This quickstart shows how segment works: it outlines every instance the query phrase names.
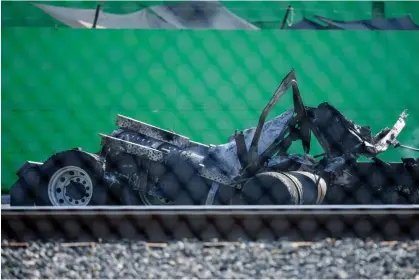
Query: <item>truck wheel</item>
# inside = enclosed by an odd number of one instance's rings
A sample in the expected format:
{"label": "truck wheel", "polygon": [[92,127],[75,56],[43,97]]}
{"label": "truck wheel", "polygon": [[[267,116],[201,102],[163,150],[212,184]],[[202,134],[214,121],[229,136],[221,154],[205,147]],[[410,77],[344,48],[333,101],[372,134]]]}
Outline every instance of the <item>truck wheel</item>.
{"label": "truck wheel", "polygon": [[299,191],[288,177],[283,174],[275,172],[264,172],[258,174],[245,183],[242,190],[233,198],[233,204],[250,205],[296,205],[300,204],[300,196]]}
{"label": "truck wheel", "polygon": [[131,186],[127,184],[128,185],[123,186],[121,193],[121,204],[124,205],[144,205],[139,194],[139,191],[135,191]]}
{"label": "truck wheel", "polygon": [[108,188],[104,178],[104,171],[96,155],[89,154],[85,152],[75,150],[71,150],[56,154],[46,161],[41,168],[41,182],[36,189],[36,205],[45,206],[82,206],[103,205],[107,204]]}
{"label": "truck wheel", "polygon": [[171,205],[171,202],[166,199],[162,198],[164,197],[159,197],[153,196],[145,192],[142,192],[134,190],[131,186],[127,185],[128,186],[125,186],[122,192],[121,201],[122,201],[122,205],[135,205],[154,206],[158,206]]}
{"label": "truck wheel", "polygon": [[192,157],[187,152],[183,152],[180,154],[174,154],[168,157],[165,168],[166,168],[165,173],[160,177],[159,186],[160,186],[164,197],[165,197],[175,205],[205,205],[206,200],[210,187],[203,178],[199,176],[197,168],[199,160]]}

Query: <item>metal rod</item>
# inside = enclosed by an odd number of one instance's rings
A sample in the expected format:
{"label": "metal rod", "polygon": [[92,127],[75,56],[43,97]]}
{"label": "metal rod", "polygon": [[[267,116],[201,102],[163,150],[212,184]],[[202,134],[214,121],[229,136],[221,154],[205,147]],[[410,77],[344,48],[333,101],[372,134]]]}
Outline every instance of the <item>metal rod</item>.
{"label": "metal rod", "polygon": [[410,150],[414,151],[419,152],[419,149],[417,148],[415,148],[408,146],[400,144],[399,143],[399,147]]}
{"label": "metal rod", "polygon": [[281,27],[280,29],[284,29],[286,22],[289,16],[290,10],[291,12],[292,7],[293,6],[289,5],[285,14],[284,18],[282,22]]}
{"label": "metal rod", "polygon": [[318,158],[322,156],[325,156],[327,154],[325,153],[321,153],[323,154],[314,155],[313,158]]}
{"label": "metal rod", "polygon": [[96,28],[96,26],[99,14],[100,8],[101,5],[99,3],[96,8],[95,14],[95,18],[94,19],[92,28]]}

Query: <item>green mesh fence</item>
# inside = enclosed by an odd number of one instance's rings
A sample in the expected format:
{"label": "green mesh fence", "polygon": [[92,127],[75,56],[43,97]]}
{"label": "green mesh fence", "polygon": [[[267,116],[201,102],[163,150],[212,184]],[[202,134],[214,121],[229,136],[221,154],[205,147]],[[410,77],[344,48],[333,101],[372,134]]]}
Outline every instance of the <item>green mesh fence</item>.
{"label": "green mesh fence", "polygon": [[[256,126],[259,114],[283,77],[291,68],[295,68],[305,105],[315,106],[326,100],[349,118],[363,125],[370,125],[374,132],[393,124],[402,110],[407,109],[409,114],[406,128],[398,139],[405,144],[417,145],[419,85],[419,37],[417,32],[373,31],[364,32],[346,31],[295,31],[271,30],[249,31],[139,30],[78,30],[66,28],[9,26],[2,29],[2,190],[8,190],[16,179],[15,171],[27,160],[44,161],[55,152],[79,146],[91,152],[99,149],[100,139],[97,133],[108,133],[116,128],[114,122],[116,114],[122,114],[184,135],[196,141],[212,144],[225,142],[234,130]],[[269,115],[273,117],[292,106],[292,95],[286,95]],[[398,150],[390,150],[381,156],[386,160],[398,160],[406,154]],[[313,154],[320,152],[320,148],[313,142]]]}
{"label": "green mesh fence", "polygon": [[[326,101],[360,126],[371,126],[373,136],[385,127],[392,127],[402,111],[408,110],[407,126],[397,138],[401,143],[419,148],[419,32],[405,31],[279,30],[287,5],[292,4],[291,24],[308,16],[319,15],[337,20],[371,19],[371,2],[340,1],[322,2],[223,2],[224,6],[240,17],[259,26],[262,30],[247,31],[185,30],[136,30],[72,29],[50,17],[28,2],[2,2],[1,193],[12,192],[11,196],[2,196],[2,274],[4,278],[114,278],[178,278],[182,277],[213,278],[377,278],[381,275],[417,279],[417,242],[402,243],[394,240],[419,239],[418,213],[411,207],[402,208],[399,204],[417,204],[419,200],[419,153],[391,148],[379,156],[384,162],[362,159],[355,163],[345,154],[317,160],[302,156],[304,163],[269,169],[262,160],[253,165],[240,163],[251,171],[225,172],[219,170],[240,157],[239,141],[213,159],[222,148],[199,145],[172,135],[132,129],[137,123],[119,130],[115,118],[120,114],[185,136],[205,144],[224,144],[235,131],[257,126],[261,112],[285,75],[294,69],[303,101],[311,115],[299,120],[299,125],[308,121],[342,146],[350,146],[353,134],[342,128],[346,121],[329,107],[317,105]],[[96,211],[83,206],[128,205],[257,205],[266,210],[220,209],[128,209],[124,207]],[[385,17],[398,17],[408,14],[419,25],[419,2],[385,2]],[[159,2],[138,2],[101,1],[103,12],[128,13]],[[290,89],[269,114],[268,120],[294,107],[293,96]],[[94,9],[98,2],[54,1],[50,5]],[[275,211],[270,206],[323,204],[319,209],[302,210],[295,207]],[[70,210],[26,208],[22,211],[13,206],[52,206],[77,206]],[[353,204],[393,204],[394,208],[357,209]],[[320,154],[324,150],[312,133],[310,155]],[[27,160],[44,163],[31,165],[18,177],[16,172]],[[376,138],[368,138],[362,129],[356,136],[376,145]],[[302,144],[292,145],[288,153],[302,153]],[[98,133],[115,136],[104,144]],[[352,204],[347,207],[330,209],[330,204]],[[335,167],[343,158],[346,170]],[[258,245],[242,241],[268,241]],[[216,239],[236,242],[219,244]],[[69,149],[80,147],[87,153]],[[287,239],[298,241],[317,241],[288,243]],[[270,127],[285,121],[282,117]]]}
{"label": "green mesh fence", "polygon": [[[216,144],[225,141],[235,130],[255,126],[261,111],[285,73],[295,67],[301,86],[301,91],[306,104],[314,105],[327,100],[356,122],[370,125],[374,131],[392,125],[402,109],[408,109],[410,115],[407,127],[400,137],[401,142],[411,142],[419,116],[417,106],[419,82],[419,69],[412,61],[419,61],[419,36],[415,33],[391,32],[320,32],[266,31],[253,32],[237,31],[121,31],[13,28],[2,30],[2,188],[7,189],[15,178],[15,170],[26,160],[44,161],[53,152],[79,146],[92,151],[99,148],[98,132],[108,132],[114,129],[114,117],[119,113],[183,134],[197,141]],[[277,114],[292,106],[291,94],[283,99],[271,114]],[[401,156],[398,151],[390,151],[382,156],[396,160]]]}

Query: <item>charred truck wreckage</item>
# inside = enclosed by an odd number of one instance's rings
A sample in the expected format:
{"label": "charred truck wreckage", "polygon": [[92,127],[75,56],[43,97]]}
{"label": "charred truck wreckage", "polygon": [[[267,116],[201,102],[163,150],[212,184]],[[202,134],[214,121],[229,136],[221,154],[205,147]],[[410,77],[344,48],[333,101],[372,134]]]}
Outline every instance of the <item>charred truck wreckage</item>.
{"label": "charred truck wreckage", "polygon": [[[305,106],[301,97],[293,68],[282,81],[260,116],[257,126],[237,132],[229,138],[227,143],[218,145],[208,145],[192,141],[184,136],[120,115],[116,119],[117,129],[109,135],[101,134],[101,150],[96,153],[90,153],[77,148],[56,153],[43,163],[27,161],[17,172],[19,178],[11,189],[11,206],[83,206],[117,204],[122,205],[259,205],[343,204],[416,204],[419,200],[419,158],[404,158],[399,162],[385,162],[377,157],[391,146],[419,150],[400,144],[396,139],[404,127],[407,114],[403,111],[392,128],[385,128],[374,136],[368,126],[360,126],[349,120],[335,108],[326,102],[314,107]],[[288,89],[292,89],[294,107],[266,122],[268,114]],[[312,134],[323,149],[322,155],[311,156],[309,152]],[[287,154],[290,147],[297,140],[302,144],[303,154]],[[366,157],[368,161],[359,161],[359,157]]]}

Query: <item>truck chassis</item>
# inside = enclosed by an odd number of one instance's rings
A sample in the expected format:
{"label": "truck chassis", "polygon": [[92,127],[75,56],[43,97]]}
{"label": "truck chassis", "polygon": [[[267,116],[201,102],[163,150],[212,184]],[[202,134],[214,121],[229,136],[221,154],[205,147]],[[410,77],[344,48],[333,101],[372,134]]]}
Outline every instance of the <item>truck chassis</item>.
{"label": "truck chassis", "polygon": [[[360,126],[348,119],[326,101],[315,107],[305,106],[301,97],[295,73],[293,68],[282,81],[261,114],[256,127],[235,132],[225,144],[209,145],[193,141],[187,137],[122,115],[117,115],[116,120],[117,129],[110,134],[101,134],[101,149],[94,154],[78,148],[58,152],[44,162],[26,162],[17,172],[18,179],[11,189],[11,206],[88,206],[113,204],[122,205],[286,205],[321,204],[415,204],[419,197],[419,158],[402,158],[400,162],[385,162],[377,157],[391,147],[419,150],[399,143],[397,137],[405,126],[406,112],[401,113],[393,127],[383,129],[374,136],[368,126]],[[294,107],[266,122],[268,114],[281,98],[291,87]],[[323,153],[319,155],[309,155],[312,133],[323,149]],[[288,154],[289,147],[297,140],[301,143],[304,154]],[[360,156],[367,157],[369,161],[359,161]]]}

